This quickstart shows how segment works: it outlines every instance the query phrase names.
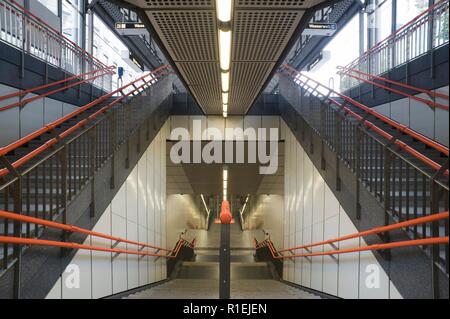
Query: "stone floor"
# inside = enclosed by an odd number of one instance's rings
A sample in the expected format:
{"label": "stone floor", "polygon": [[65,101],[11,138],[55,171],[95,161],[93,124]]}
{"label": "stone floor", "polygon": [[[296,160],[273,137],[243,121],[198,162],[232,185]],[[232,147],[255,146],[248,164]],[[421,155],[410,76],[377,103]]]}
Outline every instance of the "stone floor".
{"label": "stone floor", "polygon": [[[176,279],[164,284],[126,297],[128,299],[218,299],[218,281],[207,279]],[[231,285],[231,299],[321,299],[319,297],[309,293],[274,280],[234,280]]]}

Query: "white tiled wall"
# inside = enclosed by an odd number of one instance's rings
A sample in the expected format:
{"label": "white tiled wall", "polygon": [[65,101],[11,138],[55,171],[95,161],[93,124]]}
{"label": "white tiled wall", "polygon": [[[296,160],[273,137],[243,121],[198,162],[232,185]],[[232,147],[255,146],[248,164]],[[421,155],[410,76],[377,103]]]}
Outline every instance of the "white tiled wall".
{"label": "white tiled wall", "polygon": [[[282,129],[285,133],[285,159],[284,242],[282,246],[285,248],[308,244],[338,237],[357,232],[356,228],[318,171],[291,132],[283,122]],[[283,279],[317,290],[344,298],[402,298],[375,257],[372,252],[365,252],[336,255],[336,259],[329,256],[324,256],[309,258],[298,258],[294,261],[284,261]],[[379,270],[379,288],[368,288],[366,281],[371,273],[367,272],[369,264]],[[362,246],[367,244],[362,240],[354,239],[339,243],[338,249]],[[330,246],[320,246],[312,248],[312,252],[334,249]]]}
{"label": "white tiled wall", "polygon": [[[0,136],[0,147],[7,145],[28,134],[77,109],[76,106],[48,98],[44,98],[31,102],[20,108],[16,107],[6,110],[0,111],[0,127],[1,131]],[[0,97],[8,94],[17,92],[19,90],[0,84]],[[1,101],[0,102],[0,107],[12,104],[18,102],[19,98],[13,98]],[[33,94],[27,94],[24,98],[25,100],[34,96]]]}
{"label": "white tiled wall", "polygon": [[[393,119],[398,122],[407,126],[418,132],[447,146],[449,145],[449,115],[448,111],[439,108],[434,109],[421,102],[409,98],[405,98],[390,103],[386,103],[373,108],[380,113]],[[449,93],[449,87],[447,86],[434,90],[434,91],[448,95]],[[435,102],[448,106],[448,100],[437,98]],[[425,94],[420,94],[416,96],[427,100],[431,99]]]}
{"label": "white tiled wall", "polygon": [[[166,247],[166,218],[165,212],[166,190],[165,170],[166,160],[166,139],[168,132],[168,123],[166,123],[132,171],[93,229],[95,231],[131,240],[154,244],[158,246]],[[162,258],[155,262],[155,257],[142,257],[122,254],[114,258],[111,253],[84,251],[79,250],[68,267],[63,272],[61,277],[56,283],[46,298],[99,298],[165,279],[166,275],[166,260]],[[70,270],[73,265],[79,268],[80,274],[80,284],[78,289],[66,284],[73,278]],[[84,244],[107,247],[111,247],[111,241],[88,236]],[[120,243],[117,248],[136,250],[137,246]]]}

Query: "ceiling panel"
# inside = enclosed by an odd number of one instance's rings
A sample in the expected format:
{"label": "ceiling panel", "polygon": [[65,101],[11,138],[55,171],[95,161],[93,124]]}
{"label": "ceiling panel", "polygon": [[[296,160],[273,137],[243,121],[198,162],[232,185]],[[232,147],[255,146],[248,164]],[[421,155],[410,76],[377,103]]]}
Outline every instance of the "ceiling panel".
{"label": "ceiling panel", "polygon": [[[230,27],[233,31],[231,65],[231,80],[228,113],[241,115],[246,113],[262,88],[298,26],[307,9],[324,1],[322,0],[233,0],[233,15]],[[216,0],[126,0],[145,10],[162,43],[171,57],[194,96],[206,114],[222,114],[221,91],[218,44],[218,26],[215,6]]]}
{"label": "ceiling panel", "polygon": [[163,11],[146,11],[152,24],[162,39],[166,48],[175,62],[180,61],[217,61],[217,31],[215,15],[213,10],[169,10]]}
{"label": "ceiling panel", "polygon": [[284,10],[280,11],[260,10],[238,10],[235,15],[234,26],[233,61],[277,61],[298,24],[303,15],[303,11],[292,11]]}

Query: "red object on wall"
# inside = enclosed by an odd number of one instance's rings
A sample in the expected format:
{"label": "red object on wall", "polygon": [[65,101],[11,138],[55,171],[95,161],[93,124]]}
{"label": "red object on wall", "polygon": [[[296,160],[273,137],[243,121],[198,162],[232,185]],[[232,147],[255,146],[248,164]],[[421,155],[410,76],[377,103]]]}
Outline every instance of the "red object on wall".
{"label": "red object on wall", "polygon": [[231,224],[232,220],[232,215],[230,209],[230,205],[228,201],[226,200],[225,199],[222,203],[221,207],[220,220],[222,224]]}

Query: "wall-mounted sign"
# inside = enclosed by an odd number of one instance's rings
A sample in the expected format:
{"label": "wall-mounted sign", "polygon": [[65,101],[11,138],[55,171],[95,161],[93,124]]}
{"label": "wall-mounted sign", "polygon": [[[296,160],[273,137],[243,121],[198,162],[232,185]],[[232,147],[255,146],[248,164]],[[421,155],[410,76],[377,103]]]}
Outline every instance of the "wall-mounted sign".
{"label": "wall-mounted sign", "polygon": [[148,32],[144,24],[143,23],[133,22],[119,22],[115,23],[115,28],[117,32],[121,35],[146,35]]}
{"label": "wall-mounted sign", "polygon": [[323,23],[316,22],[312,23],[308,23],[307,28],[306,27],[302,34],[304,35],[327,36],[332,36],[337,30],[337,24],[335,23]]}

